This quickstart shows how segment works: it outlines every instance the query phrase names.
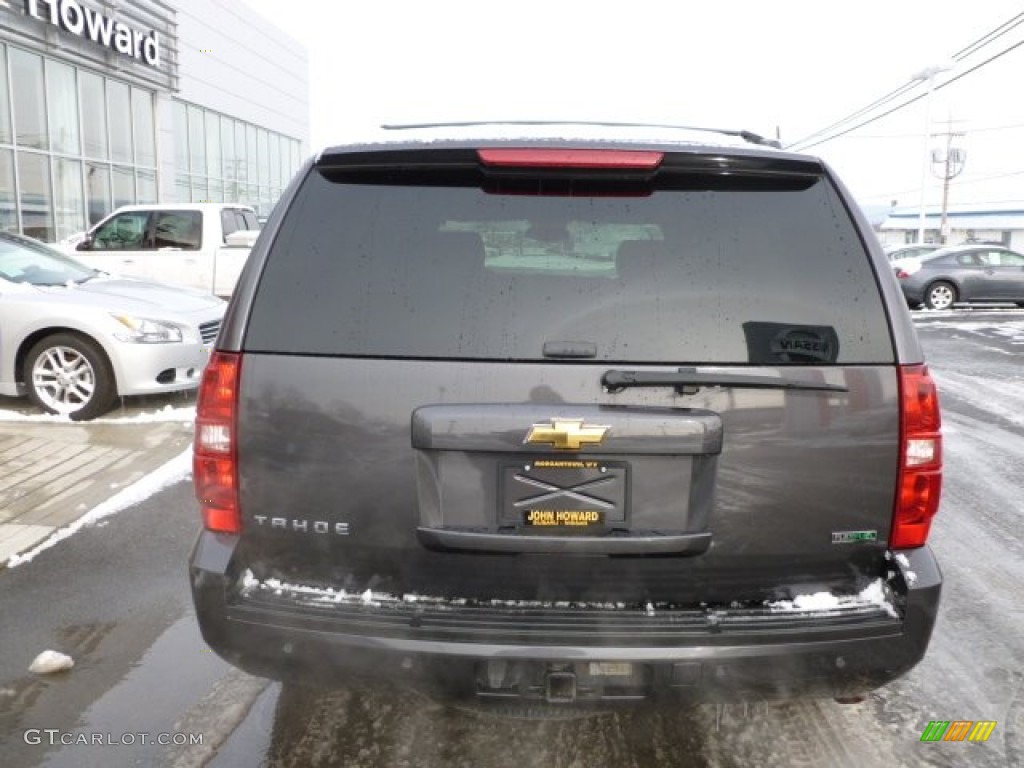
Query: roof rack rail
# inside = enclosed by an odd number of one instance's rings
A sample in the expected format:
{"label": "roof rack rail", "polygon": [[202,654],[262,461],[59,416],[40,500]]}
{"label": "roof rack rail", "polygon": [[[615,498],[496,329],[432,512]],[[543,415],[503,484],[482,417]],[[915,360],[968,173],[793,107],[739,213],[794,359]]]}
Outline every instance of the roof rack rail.
{"label": "roof rack rail", "polygon": [[532,126],[577,125],[595,127],[658,128],[705,132],[737,137],[752,144],[782,149],[781,141],[774,139],[769,139],[751,131],[702,127],[670,124],[604,121],[557,121],[535,120],[493,120],[489,121],[464,121],[397,124],[381,124],[383,130],[408,130],[459,127],[471,127],[495,125]]}

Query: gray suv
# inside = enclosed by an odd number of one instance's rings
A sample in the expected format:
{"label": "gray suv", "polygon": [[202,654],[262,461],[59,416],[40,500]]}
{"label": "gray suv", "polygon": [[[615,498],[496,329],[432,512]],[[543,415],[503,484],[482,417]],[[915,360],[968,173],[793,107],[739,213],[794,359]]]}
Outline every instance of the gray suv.
{"label": "gray suv", "polygon": [[283,680],[341,683],[354,677],[386,678],[473,700],[572,706],[657,699],[690,702],[812,695],[851,699],[907,673],[925,654],[939,603],[942,576],[926,542],[942,486],[938,398],[897,283],[881,247],[847,191],[820,159],[780,151],[750,134],[688,131],[648,139],[640,127],[523,126],[522,130],[464,127],[393,131],[383,142],[330,148],[306,164],[275,209],[245,268],[202,385],[198,408],[194,481],[204,523],[190,560],[191,587],[204,639],[225,659],[255,674]]}

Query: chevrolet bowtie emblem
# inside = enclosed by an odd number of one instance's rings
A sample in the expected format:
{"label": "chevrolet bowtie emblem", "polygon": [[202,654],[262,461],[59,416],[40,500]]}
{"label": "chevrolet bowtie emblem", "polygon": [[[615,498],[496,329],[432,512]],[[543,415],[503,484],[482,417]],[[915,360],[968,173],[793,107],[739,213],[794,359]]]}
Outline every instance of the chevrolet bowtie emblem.
{"label": "chevrolet bowtie emblem", "polygon": [[544,443],[549,444],[558,449],[578,450],[584,444],[600,444],[610,427],[606,425],[592,425],[584,426],[583,419],[556,419],[547,424],[534,424],[527,435],[524,442],[536,444]]}

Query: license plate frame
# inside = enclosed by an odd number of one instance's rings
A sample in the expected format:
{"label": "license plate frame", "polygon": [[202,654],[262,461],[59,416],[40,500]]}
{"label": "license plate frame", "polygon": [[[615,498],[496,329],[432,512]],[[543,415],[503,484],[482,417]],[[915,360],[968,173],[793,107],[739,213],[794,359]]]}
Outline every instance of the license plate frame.
{"label": "license plate frame", "polygon": [[523,461],[502,463],[499,468],[498,497],[498,522],[501,527],[511,526],[525,533],[557,535],[590,534],[628,528],[629,515],[628,511],[630,467],[627,462],[589,458],[537,457]]}

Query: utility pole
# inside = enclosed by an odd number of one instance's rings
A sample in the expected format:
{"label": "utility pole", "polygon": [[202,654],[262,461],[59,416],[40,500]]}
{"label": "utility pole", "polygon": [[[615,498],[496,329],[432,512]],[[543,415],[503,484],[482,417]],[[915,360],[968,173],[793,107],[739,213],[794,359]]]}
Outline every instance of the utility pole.
{"label": "utility pole", "polygon": [[[932,150],[932,168],[935,175],[943,180],[943,189],[940,231],[940,238],[941,244],[946,245],[949,239],[948,216],[948,204],[950,181],[963,171],[967,154],[963,148],[953,146],[953,139],[965,137],[965,132],[955,132],[951,130],[952,121],[950,117],[947,121],[947,132],[940,134],[932,134],[936,136],[945,136],[946,140],[945,150],[939,149]],[[941,167],[941,173],[936,171]]]}

